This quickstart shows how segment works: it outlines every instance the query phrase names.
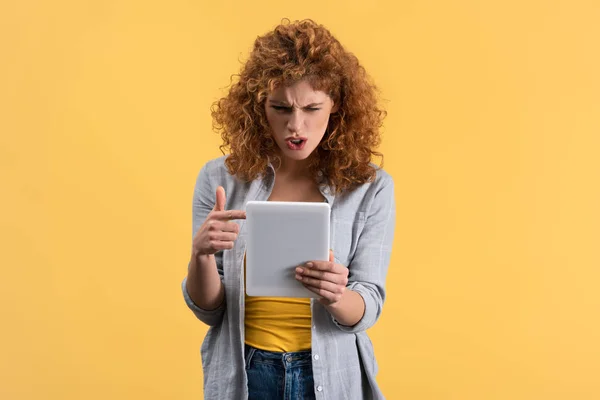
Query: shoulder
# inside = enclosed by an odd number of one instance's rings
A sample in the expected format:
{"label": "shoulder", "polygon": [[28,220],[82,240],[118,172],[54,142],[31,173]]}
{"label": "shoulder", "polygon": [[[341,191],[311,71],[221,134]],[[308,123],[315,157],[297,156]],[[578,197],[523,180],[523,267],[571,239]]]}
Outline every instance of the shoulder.
{"label": "shoulder", "polygon": [[218,185],[226,186],[228,182],[233,180],[233,176],[230,175],[225,164],[226,155],[218,158],[212,159],[206,162],[201,166],[196,178],[196,187],[205,190],[214,191]]}
{"label": "shoulder", "polygon": [[207,180],[213,182],[217,182],[223,186],[229,182],[234,183],[239,183],[237,178],[230,173],[225,162],[228,156],[227,155],[212,159],[208,161],[202,166],[198,175],[198,180]]}
{"label": "shoulder", "polygon": [[383,169],[375,165],[376,171],[376,175],[373,181],[364,184],[360,194],[360,201],[361,207],[367,216],[378,215],[382,218],[389,218],[395,213],[395,196],[394,181],[391,175]]}
{"label": "shoulder", "polygon": [[382,168],[374,164],[370,164],[375,168],[376,171],[376,175],[373,183],[374,183],[376,187],[390,187],[390,185],[393,189],[394,182],[392,176]]}
{"label": "shoulder", "polygon": [[252,182],[245,182],[230,173],[226,164],[226,160],[229,155],[225,155],[208,161],[202,166],[197,178],[196,188],[210,193],[214,193],[218,186],[222,186],[225,191],[228,204],[227,208],[238,207],[238,203],[229,203],[233,196],[240,196],[244,197],[249,189]]}
{"label": "shoulder", "polygon": [[362,213],[367,216],[373,208],[385,208],[391,204],[393,207],[394,201],[394,182],[392,177],[388,172],[376,165],[372,164],[376,171],[375,177],[370,181],[359,185],[350,190],[343,193],[336,197],[336,201],[338,208],[343,209],[351,215],[358,213]]}
{"label": "shoulder", "polygon": [[208,161],[202,166],[201,171],[209,175],[229,175],[225,162],[227,155],[212,159]]}
{"label": "shoulder", "polygon": [[392,176],[382,168],[371,162],[371,166],[375,169],[376,173],[374,178],[372,181],[366,182],[354,188],[351,192],[352,195],[364,198],[375,198],[380,192],[384,191],[389,193],[393,193],[394,187],[394,182]]}

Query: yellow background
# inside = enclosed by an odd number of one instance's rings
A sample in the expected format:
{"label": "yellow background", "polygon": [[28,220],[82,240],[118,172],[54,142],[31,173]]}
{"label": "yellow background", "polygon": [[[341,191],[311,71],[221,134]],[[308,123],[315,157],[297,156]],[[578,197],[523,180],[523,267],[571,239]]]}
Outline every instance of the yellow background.
{"label": "yellow background", "polygon": [[389,114],[384,133],[385,168],[395,179],[398,210],[396,239],[387,285],[389,295],[381,321],[371,331],[380,367],[379,383],[389,399],[600,399],[600,1],[474,1],[226,1],[58,1],[4,1],[0,7],[0,244],[0,399],[201,399],[202,381],[199,346],[206,329],[186,308],[178,287],[186,271],[191,241],[191,196],[197,172],[206,161],[219,155],[219,136],[211,132],[209,106],[221,95],[257,37],[284,18],[312,18],[325,25],[358,56],[379,85]]}

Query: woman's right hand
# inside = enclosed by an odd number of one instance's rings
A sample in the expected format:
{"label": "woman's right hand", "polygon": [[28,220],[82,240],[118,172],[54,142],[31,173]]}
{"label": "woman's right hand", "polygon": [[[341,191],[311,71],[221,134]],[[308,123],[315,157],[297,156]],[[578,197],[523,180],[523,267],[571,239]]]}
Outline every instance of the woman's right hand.
{"label": "woman's right hand", "polygon": [[193,238],[193,256],[197,257],[201,255],[211,255],[222,250],[232,249],[239,233],[239,225],[232,220],[246,219],[246,212],[239,210],[231,210],[225,211],[225,206],[226,200],[224,188],[219,186],[216,191],[216,202],[214,208],[208,215],[206,219]]}

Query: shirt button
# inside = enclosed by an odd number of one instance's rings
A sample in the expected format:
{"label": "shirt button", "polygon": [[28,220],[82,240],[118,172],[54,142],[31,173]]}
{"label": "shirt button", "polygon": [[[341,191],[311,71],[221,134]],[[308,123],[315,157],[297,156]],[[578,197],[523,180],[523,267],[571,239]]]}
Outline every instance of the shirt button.
{"label": "shirt button", "polygon": [[319,355],[317,354],[315,354],[314,357],[315,360],[319,360]]}
{"label": "shirt button", "polygon": [[321,392],[323,390],[322,386],[318,385],[320,386],[317,386],[317,391]]}

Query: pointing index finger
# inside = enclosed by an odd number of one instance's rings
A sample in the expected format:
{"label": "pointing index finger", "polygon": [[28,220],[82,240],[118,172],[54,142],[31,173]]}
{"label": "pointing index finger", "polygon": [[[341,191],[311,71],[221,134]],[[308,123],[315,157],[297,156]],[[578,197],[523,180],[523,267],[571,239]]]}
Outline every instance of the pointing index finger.
{"label": "pointing index finger", "polygon": [[217,219],[224,220],[229,220],[246,219],[246,212],[241,210],[230,210],[226,211],[218,211],[214,213],[214,217]]}
{"label": "pointing index finger", "polygon": [[325,271],[336,271],[336,265],[334,262],[328,261],[309,261],[311,262],[307,263],[307,267],[314,270]]}

